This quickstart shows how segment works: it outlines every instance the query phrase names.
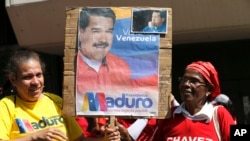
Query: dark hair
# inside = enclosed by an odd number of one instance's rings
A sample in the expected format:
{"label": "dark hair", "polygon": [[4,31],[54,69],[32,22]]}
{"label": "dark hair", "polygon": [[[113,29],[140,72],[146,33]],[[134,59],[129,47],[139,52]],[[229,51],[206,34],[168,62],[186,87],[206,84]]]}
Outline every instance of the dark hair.
{"label": "dark hair", "polygon": [[160,13],[160,17],[165,19],[166,22],[166,11],[164,10],[155,10],[152,12]]}
{"label": "dark hair", "polygon": [[7,63],[7,65],[5,69],[6,75],[8,80],[9,75],[10,76],[12,76],[16,78],[17,76],[17,72],[19,68],[19,66],[20,64],[29,60],[32,59],[36,60],[40,63],[42,71],[43,71],[44,74],[45,72],[45,64],[41,58],[40,58],[39,54],[31,50],[24,48],[20,48],[16,50],[15,50],[12,54]]}
{"label": "dark hair", "polygon": [[83,7],[80,13],[79,24],[81,29],[82,27],[83,31],[89,24],[90,15],[91,16],[101,16],[109,18],[112,18],[114,24],[115,22],[116,16],[114,12],[111,8],[103,8],[99,7],[98,9],[98,7],[92,8],[88,7],[84,7],[84,9]]}
{"label": "dark hair", "polygon": [[10,91],[12,88],[12,86],[9,80],[5,81],[5,83],[1,86],[0,87],[0,98],[1,100],[4,96],[9,95],[9,92],[6,91]]}

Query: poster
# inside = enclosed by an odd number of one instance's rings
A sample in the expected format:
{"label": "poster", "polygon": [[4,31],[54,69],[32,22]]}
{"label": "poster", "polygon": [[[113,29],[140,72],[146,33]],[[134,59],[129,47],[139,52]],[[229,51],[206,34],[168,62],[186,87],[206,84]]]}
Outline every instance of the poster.
{"label": "poster", "polygon": [[[154,33],[135,33],[131,32],[131,29],[133,22],[132,14],[133,8],[129,7],[85,7],[80,9],[79,8],[78,39],[77,46],[76,84],[76,115],[105,115],[128,116],[157,116],[158,114],[159,77],[159,52],[160,34]],[[91,16],[86,19],[86,15]]]}

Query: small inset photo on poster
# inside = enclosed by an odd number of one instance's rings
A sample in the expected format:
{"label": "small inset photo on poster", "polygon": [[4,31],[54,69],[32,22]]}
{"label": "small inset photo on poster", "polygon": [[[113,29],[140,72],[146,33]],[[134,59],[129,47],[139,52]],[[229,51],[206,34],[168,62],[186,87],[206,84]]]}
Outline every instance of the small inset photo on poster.
{"label": "small inset photo on poster", "polygon": [[167,32],[167,26],[168,24],[167,19],[168,12],[166,9],[162,8],[153,9],[151,8],[133,8],[132,11],[133,16],[132,14],[131,32],[134,33],[157,33],[166,34]]}

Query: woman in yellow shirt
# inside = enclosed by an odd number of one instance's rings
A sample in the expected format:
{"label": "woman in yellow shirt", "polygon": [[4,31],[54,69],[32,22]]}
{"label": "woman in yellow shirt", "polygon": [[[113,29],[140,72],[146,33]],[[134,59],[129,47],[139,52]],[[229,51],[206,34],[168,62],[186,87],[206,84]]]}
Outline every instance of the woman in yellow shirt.
{"label": "woman in yellow shirt", "polygon": [[[84,140],[103,141],[104,137],[96,138],[84,138],[82,135],[82,131],[76,121],[74,117],[62,117],[62,98],[54,94],[48,93],[43,92],[44,84],[44,79],[45,65],[42,61],[37,53],[33,51],[26,49],[18,49],[10,58],[6,68],[7,75],[8,79],[16,90],[14,95],[7,96],[0,100],[0,140],[30,141],[79,141]],[[107,136],[108,140],[116,141],[120,141],[120,134],[117,128],[107,128]]]}

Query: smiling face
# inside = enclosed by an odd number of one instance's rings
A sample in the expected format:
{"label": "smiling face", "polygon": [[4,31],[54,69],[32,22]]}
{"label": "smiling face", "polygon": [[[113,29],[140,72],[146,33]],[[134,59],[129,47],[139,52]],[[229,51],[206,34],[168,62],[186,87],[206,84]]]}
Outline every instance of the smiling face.
{"label": "smiling face", "polygon": [[32,102],[37,101],[42,95],[44,84],[44,78],[40,63],[37,60],[31,59],[28,60],[19,64],[17,72],[16,77],[12,76],[10,76],[9,80],[16,89],[20,98],[25,101]]}
{"label": "smiling face", "polygon": [[182,101],[186,103],[186,105],[195,105],[201,108],[206,101],[208,95],[211,94],[211,93],[208,88],[208,84],[206,82],[205,78],[197,71],[191,69],[187,69],[184,74],[181,80],[179,87],[180,92]]}
{"label": "smiling face", "polygon": [[79,38],[81,43],[81,47],[80,50],[84,56],[90,59],[96,60],[98,61],[102,61],[103,59],[109,51],[112,45],[113,37],[113,30],[114,26],[113,23],[113,19],[108,17],[98,16],[90,16],[89,22],[89,26],[84,29],[86,30],[84,30],[80,28],[79,33]]}

